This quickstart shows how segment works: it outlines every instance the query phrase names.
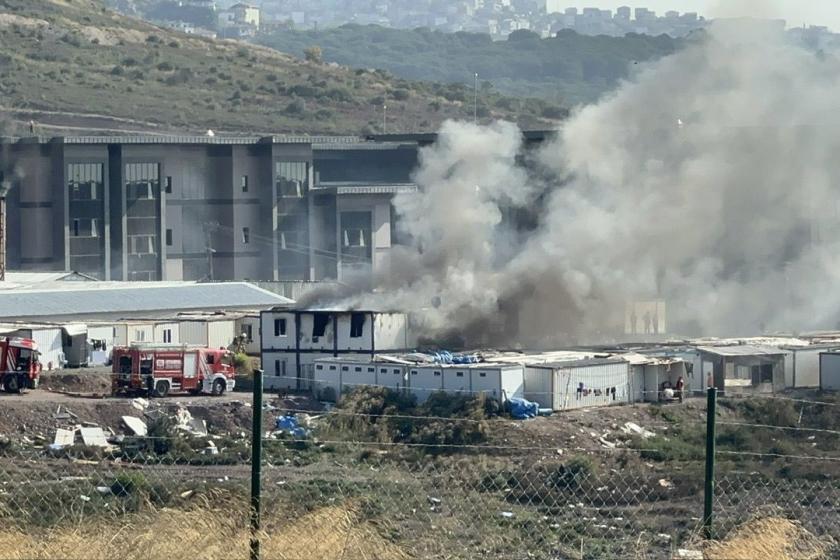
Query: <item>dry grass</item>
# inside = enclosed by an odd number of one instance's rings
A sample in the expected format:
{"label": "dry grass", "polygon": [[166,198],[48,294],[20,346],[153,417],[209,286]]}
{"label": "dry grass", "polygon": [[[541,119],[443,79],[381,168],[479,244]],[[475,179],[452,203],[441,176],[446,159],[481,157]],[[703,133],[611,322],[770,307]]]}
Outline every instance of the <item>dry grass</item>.
{"label": "dry grass", "polygon": [[[74,560],[110,560],[117,558],[132,560],[170,560],[183,558],[224,559],[247,556],[249,542],[246,508],[227,509],[199,507],[188,511],[167,509],[122,520],[66,526],[44,531],[5,529],[0,535],[0,556],[8,560],[61,559]],[[296,519],[283,519],[283,511],[272,512],[266,524],[267,529],[261,537],[262,558],[283,560],[336,559],[403,560],[410,557],[400,548],[384,539],[370,523],[362,519],[358,508],[352,503],[326,507]]]}
{"label": "dry grass", "polygon": [[799,523],[776,517],[769,517],[751,521],[741,526],[724,541],[709,544],[704,551],[704,557],[708,560],[754,560],[758,558],[762,560],[815,560],[827,558],[828,544],[803,528]]}

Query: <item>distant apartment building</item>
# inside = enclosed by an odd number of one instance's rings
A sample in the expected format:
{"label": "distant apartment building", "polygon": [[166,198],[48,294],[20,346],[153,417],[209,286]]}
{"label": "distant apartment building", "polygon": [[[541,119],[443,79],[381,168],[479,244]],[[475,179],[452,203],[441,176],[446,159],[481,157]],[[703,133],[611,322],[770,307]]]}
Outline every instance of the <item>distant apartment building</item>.
{"label": "distant apartment building", "polygon": [[243,3],[238,3],[225,10],[218,12],[217,21],[217,28],[221,36],[233,38],[254,36],[260,27],[261,13],[259,8]]}

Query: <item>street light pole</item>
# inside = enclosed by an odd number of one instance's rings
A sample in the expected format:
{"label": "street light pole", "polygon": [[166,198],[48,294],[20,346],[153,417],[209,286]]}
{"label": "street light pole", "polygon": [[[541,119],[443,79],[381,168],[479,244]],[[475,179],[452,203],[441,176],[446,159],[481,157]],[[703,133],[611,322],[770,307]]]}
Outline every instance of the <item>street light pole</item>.
{"label": "street light pole", "polygon": [[477,122],[477,84],[478,74],[477,71],[474,75],[474,124],[478,123]]}
{"label": "street light pole", "polygon": [[386,129],[387,123],[387,106],[385,103],[383,106],[383,134],[387,134],[387,127]]}

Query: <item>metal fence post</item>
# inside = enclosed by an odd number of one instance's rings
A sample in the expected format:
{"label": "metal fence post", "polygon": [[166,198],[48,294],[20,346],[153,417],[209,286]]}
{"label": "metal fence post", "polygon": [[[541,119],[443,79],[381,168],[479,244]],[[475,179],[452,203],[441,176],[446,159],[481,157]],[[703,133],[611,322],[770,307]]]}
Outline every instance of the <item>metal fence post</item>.
{"label": "metal fence post", "polygon": [[710,387],[707,392],[707,416],[706,439],[705,487],[704,488],[704,506],[703,529],[705,539],[713,539],[713,513],[715,482],[714,483],[715,469],[715,451],[716,429],[716,409],[717,391],[714,387]]}
{"label": "metal fence post", "polygon": [[261,522],[261,465],[263,393],[263,370],[255,369],[253,373],[253,414],[252,437],[250,518],[250,560],[260,560],[260,545],[259,534]]}

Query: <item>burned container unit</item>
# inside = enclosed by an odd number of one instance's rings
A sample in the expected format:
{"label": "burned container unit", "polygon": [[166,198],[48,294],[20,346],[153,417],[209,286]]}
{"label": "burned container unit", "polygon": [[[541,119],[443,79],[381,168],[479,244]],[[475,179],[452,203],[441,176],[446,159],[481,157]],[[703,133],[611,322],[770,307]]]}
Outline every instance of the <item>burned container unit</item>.
{"label": "burned container unit", "polygon": [[379,354],[411,351],[416,343],[408,316],[398,312],[359,310],[290,310],[285,307],[261,312],[261,355],[263,366],[266,372],[265,385],[266,389],[309,390],[314,376],[314,361],[320,358],[344,356],[371,358]]}

